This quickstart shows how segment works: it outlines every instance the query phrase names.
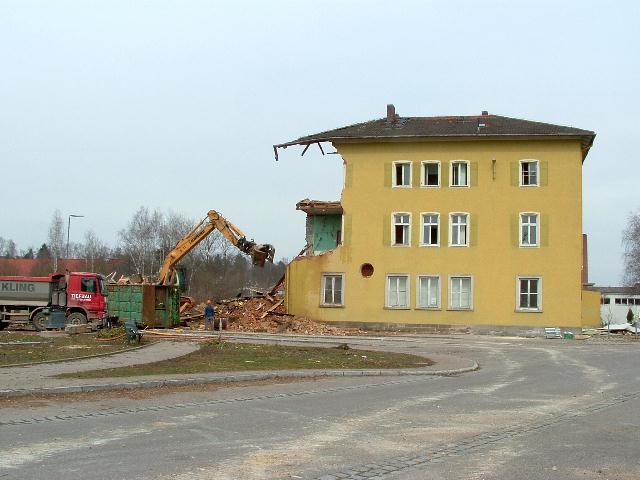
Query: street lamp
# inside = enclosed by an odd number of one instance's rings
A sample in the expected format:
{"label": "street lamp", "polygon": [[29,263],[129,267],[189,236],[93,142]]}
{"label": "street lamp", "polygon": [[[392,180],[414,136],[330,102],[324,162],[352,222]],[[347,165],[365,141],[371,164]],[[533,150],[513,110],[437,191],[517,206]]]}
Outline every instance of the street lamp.
{"label": "street lamp", "polygon": [[70,226],[70,222],[72,217],[77,218],[83,218],[84,216],[85,215],[80,215],[70,214],[68,217],[68,225],[67,236],[66,255],[67,260],[69,257],[69,240]]}

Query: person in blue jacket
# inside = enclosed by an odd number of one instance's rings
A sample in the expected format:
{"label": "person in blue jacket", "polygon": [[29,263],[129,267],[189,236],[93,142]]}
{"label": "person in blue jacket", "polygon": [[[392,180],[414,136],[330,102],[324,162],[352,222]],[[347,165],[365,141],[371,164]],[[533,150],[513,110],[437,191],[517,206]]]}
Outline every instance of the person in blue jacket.
{"label": "person in blue jacket", "polygon": [[[214,330],[214,308],[212,304],[211,300],[207,300],[207,304],[204,310],[205,320],[205,330]],[[211,328],[208,327],[211,326]]]}

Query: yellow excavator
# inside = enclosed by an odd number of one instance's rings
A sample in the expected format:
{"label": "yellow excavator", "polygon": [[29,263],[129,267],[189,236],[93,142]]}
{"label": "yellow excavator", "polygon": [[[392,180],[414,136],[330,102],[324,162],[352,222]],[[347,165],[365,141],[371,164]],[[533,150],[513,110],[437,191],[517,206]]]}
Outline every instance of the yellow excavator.
{"label": "yellow excavator", "polygon": [[196,225],[178,242],[174,248],[166,257],[159,274],[158,285],[172,285],[176,283],[176,264],[213,231],[217,230],[232,244],[244,253],[250,256],[254,265],[263,267],[266,261],[273,262],[275,253],[274,247],[269,244],[256,244],[253,240],[248,240],[240,229],[228,221],[216,211],[210,210],[204,219]]}

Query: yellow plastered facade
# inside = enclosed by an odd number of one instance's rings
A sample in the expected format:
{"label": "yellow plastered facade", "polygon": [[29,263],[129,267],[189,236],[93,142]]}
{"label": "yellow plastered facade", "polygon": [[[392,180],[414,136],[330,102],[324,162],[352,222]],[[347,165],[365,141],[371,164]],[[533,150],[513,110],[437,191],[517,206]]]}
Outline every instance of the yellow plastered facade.
{"label": "yellow plastered facade", "polygon": [[601,295],[599,291],[583,290],[582,293],[582,326],[585,327],[598,328],[602,326],[602,322],[600,316],[600,307]]}
{"label": "yellow plastered facade", "polygon": [[[431,325],[460,325],[549,326],[578,327],[594,322],[583,310],[581,276],[582,252],[582,154],[580,141],[570,139],[474,140],[408,142],[334,143],[344,162],[345,178],[341,201],[343,209],[343,244],[323,255],[298,257],[288,267],[286,277],[286,303],[289,313],[329,322],[344,322]],[[518,308],[519,276],[541,278],[540,311],[523,311]],[[417,284],[420,275],[439,276],[439,307],[435,309],[418,308]],[[452,276],[471,276],[471,309],[459,310],[450,307],[450,280]],[[388,275],[408,275],[408,304],[406,308],[387,308]],[[426,211],[440,214],[440,246],[420,246],[421,216]],[[322,274],[342,274],[342,306],[322,306]],[[469,246],[450,246],[450,215],[453,211],[469,214]],[[520,247],[520,214],[524,212],[539,214],[538,247]],[[391,246],[393,212],[411,213],[410,246]],[[423,161],[440,161],[440,187],[421,187],[420,169]],[[412,187],[393,187],[393,161],[412,162]],[[466,160],[471,178],[468,187],[450,187],[451,162]],[[537,160],[540,186],[520,186],[520,164],[521,160]],[[362,275],[361,266],[366,263],[373,265],[374,274],[367,278]]]}

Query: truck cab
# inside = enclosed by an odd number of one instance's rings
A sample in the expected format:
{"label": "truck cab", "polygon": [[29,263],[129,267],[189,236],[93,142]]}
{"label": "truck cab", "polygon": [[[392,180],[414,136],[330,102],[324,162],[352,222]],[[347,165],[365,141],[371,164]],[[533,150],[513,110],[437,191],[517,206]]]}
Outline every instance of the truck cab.
{"label": "truck cab", "polygon": [[106,316],[107,305],[106,298],[108,294],[105,277],[96,273],[86,272],[72,272],[64,276],[66,288],[67,323],[76,324],[89,322],[102,321]]}

